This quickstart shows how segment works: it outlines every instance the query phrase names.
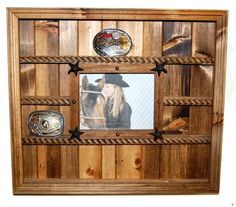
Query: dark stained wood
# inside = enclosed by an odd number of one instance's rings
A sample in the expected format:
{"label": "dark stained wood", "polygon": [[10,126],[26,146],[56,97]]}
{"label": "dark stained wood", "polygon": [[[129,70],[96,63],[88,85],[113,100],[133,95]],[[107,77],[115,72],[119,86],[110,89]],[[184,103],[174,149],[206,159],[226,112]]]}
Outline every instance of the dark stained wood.
{"label": "dark stained wood", "polygon": [[[143,56],[162,56],[162,26],[163,26],[162,22],[144,22],[143,29]],[[154,146],[142,146],[142,178],[150,179],[159,178],[159,174],[160,172],[159,168],[160,162],[160,146],[152,145]],[[157,100],[159,96],[159,93],[162,88],[159,82],[159,78],[157,74],[155,74],[155,86],[154,92],[155,90],[154,114],[160,114],[160,104]],[[160,116],[155,116],[154,119],[154,126],[160,129]]]}
{"label": "dark stained wood", "polygon": [[[215,57],[216,61],[215,66],[214,80],[218,80],[217,83],[214,81],[214,96],[213,117],[219,117],[218,120],[223,120],[224,116],[224,100],[225,88],[226,60],[227,54],[226,50],[227,46],[227,40],[228,12],[225,12],[225,15],[223,15],[217,20],[216,25],[216,52]],[[212,136],[211,152],[210,171],[210,183],[213,187],[216,192],[219,192],[220,180],[221,152],[222,145],[223,127],[222,121],[218,122],[213,119]],[[220,77],[222,78],[220,80],[216,79]],[[218,95],[221,94],[221,96]]]}
{"label": "dark stained wood", "polygon": [[[192,53],[193,56],[197,55],[202,56],[210,57],[214,57],[215,53],[215,23],[203,23],[193,23]],[[215,70],[213,66],[192,66],[191,70],[190,91],[190,96],[204,96],[213,97],[213,75]],[[200,146],[188,146],[188,160],[192,160],[188,162],[188,178],[208,178],[209,172],[210,147],[208,146],[198,145]],[[199,107],[193,106],[189,106],[189,133],[194,134],[203,134],[211,136],[212,124],[212,107],[200,106]]]}
{"label": "dark stained wood", "polygon": [[[190,56],[191,52],[191,22],[163,22],[163,55],[176,56]],[[174,145],[170,146],[161,146],[160,165],[160,178],[163,179],[177,178],[182,179],[186,178],[187,152],[187,145]],[[163,96],[186,96],[190,94],[188,94],[189,78],[188,74],[189,66],[180,66],[175,65],[171,66],[166,66],[167,74],[164,73],[162,83],[163,84],[162,91],[163,89],[161,100]],[[163,119],[163,123],[162,127],[166,125],[171,120],[173,120],[177,117],[181,116],[186,111],[185,107],[179,106],[165,106],[162,110]]]}
{"label": "dark stained wood", "polygon": [[[34,21],[27,20],[23,20],[19,22],[19,30],[20,36],[19,34],[20,48],[20,55],[34,55]],[[31,64],[25,65],[25,64],[20,66],[20,72],[21,92],[21,96],[31,95],[35,95],[35,65]],[[23,146],[23,160],[24,178],[32,178],[36,179],[37,177],[37,146]],[[31,111],[35,109],[35,106],[30,106],[26,107],[22,106],[21,108],[22,122],[22,134],[28,134],[27,125],[27,114]]]}

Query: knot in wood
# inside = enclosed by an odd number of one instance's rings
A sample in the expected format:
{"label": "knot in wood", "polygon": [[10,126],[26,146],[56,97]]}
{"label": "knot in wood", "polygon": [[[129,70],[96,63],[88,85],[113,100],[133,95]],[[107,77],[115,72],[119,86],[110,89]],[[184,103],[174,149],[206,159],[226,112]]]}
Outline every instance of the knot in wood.
{"label": "knot in wood", "polygon": [[94,174],[94,170],[89,167],[89,168],[86,169],[86,175],[91,176],[95,175]]}

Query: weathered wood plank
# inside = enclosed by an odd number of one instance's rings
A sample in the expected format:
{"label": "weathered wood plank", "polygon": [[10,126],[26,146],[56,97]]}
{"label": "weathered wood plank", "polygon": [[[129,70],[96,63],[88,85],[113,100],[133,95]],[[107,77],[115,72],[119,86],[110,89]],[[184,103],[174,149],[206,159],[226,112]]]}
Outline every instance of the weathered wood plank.
{"label": "weathered wood plank", "polygon": [[[195,55],[207,57],[214,57],[215,53],[215,23],[210,23],[200,22],[198,23],[193,23],[192,46],[192,55],[195,56]],[[214,66],[192,66],[191,70],[190,91],[190,96],[213,97],[213,82]],[[208,146],[198,145],[200,146],[189,146],[188,149],[188,178],[208,178],[209,174],[210,147]],[[189,106],[189,133],[194,134],[204,134],[211,137],[212,123],[212,107],[196,106]]]}
{"label": "weathered wood plank", "polygon": [[[141,178],[142,166],[142,161],[141,146],[117,146],[116,149],[116,159],[117,157],[116,173],[117,179],[123,179],[121,178],[132,179],[136,179]],[[143,22],[119,21],[117,27],[127,32],[130,36],[132,40],[133,45],[131,50],[128,55],[129,56],[140,56],[142,55],[143,45],[143,37],[142,33],[143,29]]]}
{"label": "weathered wood plank", "polygon": [[[35,21],[35,45],[36,43],[35,51],[36,55],[47,55],[51,54],[58,55],[58,21]],[[38,178],[60,178],[60,148],[57,146],[38,146]],[[59,95],[58,65],[36,65],[36,95],[48,96],[53,95]],[[39,106],[35,108],[38,110],[50,110],[52,107],[41,107]],[[56,109],[59,110],[58,106]]]}
{"label": "weathered wood plank", "polygon": [[[77,21],[59,21],[59,54],[64,56],[69,55],[77,55],[77,43],[78,39],[77,32]],[[65,179],[79,178],[79,150],[78,146],[61,146],[61,178]],[[60,65],[60,96],[73,96],[73,99],[78,98],[78,80],[76,80],[74,76],[70,76],[66,73],[69,69],[69,65]],[[78,104],[74,104],[70,107],[60,107],[60,112],[63,113],[65,120],[70,120],[65,123],[64,133],[68,133],[71,128],[75,128],[78,124]]]}
{"label": "weathered wood plank", "polygon": [[[20,55],[34,55],[34,21],[25,21],[23,20],[19,22],[19,30],[20,36],[19,34],[20,48]],[[30,95],[35,95],[35,65],[31,64],[27,64],[29,65],[21,65],[20,68],[20,74],[21,96]],[[32,178],[36,179],[37,177],[37,146],[23,146],[23,168],[24,178]],[[22,128],[22,134],[28,134],[27,120],[28,118],[27,116],[30,111],[35,109],[35,106],[30,106],[26,107],[22,106],[21,108]]]}
{"label": "weathered wood plank", "polygon": [[[89,178],[93,179],[96,178],[101,178],[102,176],[102,150],[101,146],[80,146],[79,149],[79,177],[82,178]],[[94,50],[93,49],[93,38],[101,29],[101,21],[79,21],[78,24],[78,35],[79,39],[78,46],[78,51],[79,55],[94,55],[96,54]]]}
{"label": "weathered wood plank", "polygon": [[[102,178],[105,179],[115,179],[116,177],[116,147],[115,145],[113,146],[102,146]],[[117,22],[115,21],[102,21],[102,29],[113,28],[117,28]]]}
{"label": "weathered wood plank", "polygon": [[[143,56],[161,56],[162,54],[162,22],[144,22],[143,25]],[[149,146],[142,146],[142,178],[146,178],[151,179],[159,178],[160,153],[160,146],[155,145],[151,145]],[[159,78],[157,74],[155,74],[155,78],[154,93],[155,91],[154,97],[155,95],[154,101],[155,99],[154,106],[154,126],[158,128],[160,128],[160,120],[161,116],[160,109],[160,104],[156,101],[159,96],[160,86],[159,82]],[[156,115],[160,113],[160,116]]]}
{"label": "weathered wood plank", "polygon": [[[187,22],[164,22],[163,29],[163,55],[174,56],[189,56],[191,53],[191,23]],[[161,146],[160,173],[160,179],[166,179],[177,178],[184,179],[186,176],[187,156],[187,145]],[[175,66],[166,66],[167,74],[163,74],[163,81],[162,83],[163,87],[161,95],[161,99],[165,96],[185,96],[189,95],[189,77],[188,73],[189,69],[188,66]],[[185,107],[179,106],[164,106],[162,112],[163,110],[163,123],[162,127],[168,124],[170,120],[180,116],[184,113],[187,113]]]}

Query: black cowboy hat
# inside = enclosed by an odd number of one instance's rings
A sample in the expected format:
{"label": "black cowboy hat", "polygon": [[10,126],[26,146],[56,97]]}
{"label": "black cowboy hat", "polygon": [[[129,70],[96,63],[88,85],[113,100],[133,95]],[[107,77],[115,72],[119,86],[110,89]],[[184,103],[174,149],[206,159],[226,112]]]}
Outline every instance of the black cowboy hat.
{"label": "black cowboy hat", "polygon": [[[123,77],[119,74],[106,74],[104,75],[105,83],[113,84],[117,85],[121,87],[129,87],[129,86],[124,80],[123,82]],[[95,80],[95,82],[98,82],[102,80],[103,79],[99,79]]]}

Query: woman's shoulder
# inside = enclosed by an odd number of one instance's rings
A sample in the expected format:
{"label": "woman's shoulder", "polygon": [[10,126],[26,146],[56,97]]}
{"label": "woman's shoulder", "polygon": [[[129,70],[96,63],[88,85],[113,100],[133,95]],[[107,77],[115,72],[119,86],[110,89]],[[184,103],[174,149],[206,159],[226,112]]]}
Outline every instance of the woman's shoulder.
{"label": "woman's shoulder", "polygon": [[124,102],[123,110],[121,111],[125,111],[128,112],[128,111],[132,112],[131,106],[130,106],[128,102]]}

